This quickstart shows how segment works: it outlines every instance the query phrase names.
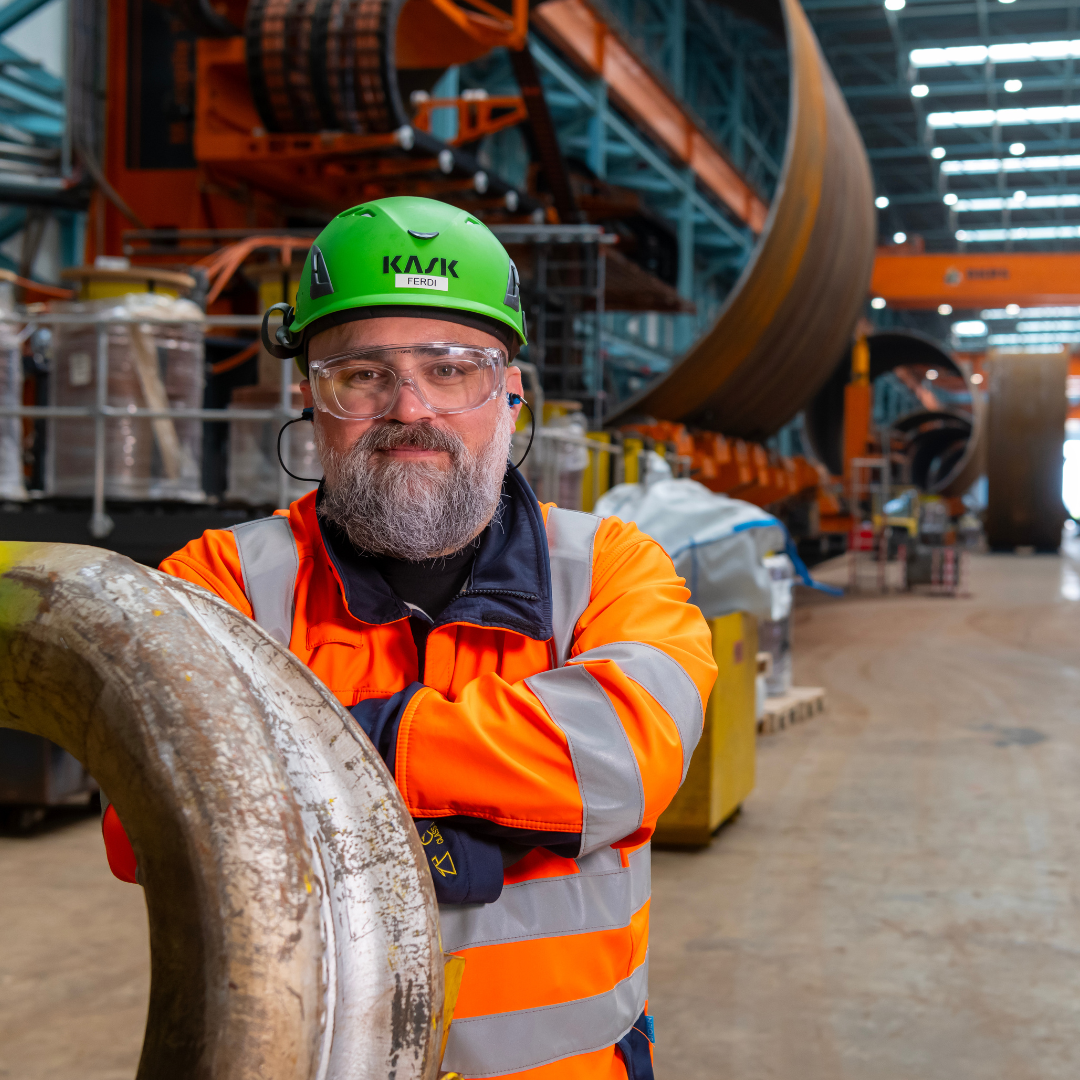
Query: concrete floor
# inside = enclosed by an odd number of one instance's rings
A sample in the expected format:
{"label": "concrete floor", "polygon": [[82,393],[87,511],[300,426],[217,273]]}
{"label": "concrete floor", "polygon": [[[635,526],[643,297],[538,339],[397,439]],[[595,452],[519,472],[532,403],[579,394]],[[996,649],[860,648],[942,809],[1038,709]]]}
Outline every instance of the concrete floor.
{"label": "concrete floor", "polygon": [[[657,1018],[659,1080],[1072,1080],[1080,1074],[1080,928],[1076,883],[1080,857],[1080,648],[1080,576],[1071,561],[1049,557],[979,557],[972,562],[972,599],[891,598],[806,602],[798,612],[795,679],[829,688],[828,710],[804,725],[760,740],[759,784],[740,817],[703,853],[655,853],[650,1005]],[[0,1076],[28,1080],[129,1080],[136,1068],[148,985],[145,918],[139,889],[112,881],[104,864],[96,821],[82,820],[29,839],[0,838]]]}
{"label": "concrete floor", "polygon": [[657,853],[654,863],[651,1004],[657,1015],[657,1072],[661,1080],[998,1080],[1073,1080],[1080,1075],[1080,647],[1080,579],[1067,559],[985,556],[972,560],[972,599],[898,597],[813,603],[801,608],[795,636],[796,681],[829,688],[827,712],[801,726],[759,740],[759,781],[741,816],[703,854]]}

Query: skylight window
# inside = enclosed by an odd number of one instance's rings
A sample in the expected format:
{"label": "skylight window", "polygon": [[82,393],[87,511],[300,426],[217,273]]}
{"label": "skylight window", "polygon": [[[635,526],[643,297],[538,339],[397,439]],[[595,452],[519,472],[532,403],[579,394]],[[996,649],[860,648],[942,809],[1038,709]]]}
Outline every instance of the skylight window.
{"label": "skylight window", "polygon": [[1060,40],[1043,42],[995,44],[989,47],[979,45],[938,48],[914,49],[909,53],[912,66],[917,68],[980,65],[990,61],[996,63],[1017,63],[1080,58],[1080,40]]}
{"label": "skylight window", "polygon": [[957,230],[955,234],[956,239],[961,242],[997,242],[1015,240],[1080,239],[1080,226],[1030,226],[1014,228],[997,228]]}
{"label": "skylight window", "polygon": [[1030,195],[1018,191],[1013,197],[990,197],[963,199],[957,199],[952,205],[957,213],[1025,209],[1051,209],[1080,207],[1080,193],[1075,193],[1052,195]]}
{"label": "skylight window", "polygon": [[926,124],[935,129],[954,128],[990,127],[996,124],[1003,126],[1024,126],[1034,124],[1059,123],[1080,120],[1080,105],[1056,105],[1026,108],[1008,108],[929,113]]}
{"label": "skylight window", "polygon": [[1054,155],[1031,157],[947,160],[940,167],[943,174],[991,174],[1001,172],[1017,172],[1080,169],[1080,155]]}
{"label": "skylight window", "polygon": [[1026,345],[1058,345],[1066,343],[1074,343],[1080,341],[1080,334],[998,334],[988,336],[987,342],[989,346]]}
{"label": "skylight window", "polygon": [[1002,320],[1020,318],[1080,318],[1080,306],[1073,306],[1055,306],[1022,308],[1010,306],[1004,309],[988,309],[980,312],[980,318],[984,320]]}
{"label": "skylight window", "polygon": [[1080,332],[1080,321],[1074,320],[1050,320],[1043,319],[1018,322],[1015,329],[1019,333],[1056,332]]}

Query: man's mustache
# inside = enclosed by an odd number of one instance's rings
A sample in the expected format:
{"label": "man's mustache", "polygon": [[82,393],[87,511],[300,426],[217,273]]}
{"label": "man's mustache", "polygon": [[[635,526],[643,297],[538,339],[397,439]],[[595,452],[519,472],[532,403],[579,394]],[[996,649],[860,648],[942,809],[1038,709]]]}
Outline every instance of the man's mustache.
{"label": "man's mustache", "polygon": [[405,424],[395,421],[377,423],[361,436],[356,445],[356,450],[362,453],[406,447],[431,451],[445,451],[455,457],[464,449],[462,440],[456,435],[425,422]]}

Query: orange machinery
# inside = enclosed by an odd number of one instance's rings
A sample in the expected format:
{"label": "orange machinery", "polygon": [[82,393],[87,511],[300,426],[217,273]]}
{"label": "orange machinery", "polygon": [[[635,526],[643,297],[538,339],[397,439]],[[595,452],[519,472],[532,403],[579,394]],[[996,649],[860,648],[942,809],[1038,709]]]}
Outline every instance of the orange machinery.
{"label": "orange machinery", "polygon": [[[521,49],[527,34],[528,0],[511,0],[508,12],[485,0],[366,0],[349,8],[357,22],[339,29],[352,41],[372,42],[371,76],[361,87],[334,57],[344,44],[323,26],[324,54],[313,43],[325,4],[255,0],[230,0],[210,19],[194,0],[109,0],[105,174],[113,191],[96,190],[88,221],[87,256],[121,254],[124,229],[250,230],[312,225],[352,203],[389,194],[429,194],[469,201],[481,209],[522,212],[535,206],[528,196],[487,175],[461,146],[526,118],[521,98],[460,98],[433,100],[425,92],[448,66],[477,58],[497,45]],[[432,112],[440,107],[458,110],[458,136],[444,143],[430,135]],[[389,56],[387,24],[396,19],[396,45]],[[357,38],[366,17],[373,33]]]}
{"label": "orange machinery", "polygon": [[998,308],[1011,303],[1026,307],[1080,304],[1080,253],[992,253],[896,254],[887,249],[878,249],[870,287],[873,295],[884,298],[890,307],[904,309],[935,309],[947,303],[955,309]]}
{"label": "orange machinery", "polygon": [[691,477],[711,490],[764,507],[778,503],[797,495],[812,492],[822,483],[823,478],[818,469],[802,456],[788,457],[767,450],[764,446],[710,432],[691,432],[682,424],[662,421],[649,424],[627,424],[621,430],[670,446],[675,453],[691,458]]}

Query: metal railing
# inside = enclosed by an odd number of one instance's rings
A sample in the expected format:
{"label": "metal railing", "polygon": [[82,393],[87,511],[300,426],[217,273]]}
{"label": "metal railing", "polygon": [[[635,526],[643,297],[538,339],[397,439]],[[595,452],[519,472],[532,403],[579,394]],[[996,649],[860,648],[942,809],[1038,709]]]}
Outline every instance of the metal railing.
{"label": "metal railing", "polygon": [[[91,535],[99,539],[109,535],[114,524],[106,512],[106,422],[116,418],[191,420],[215,423],[242,421],[252,422],[285,421],[299,417],[300,413],[292,407],[293,359],[281,360],[281,397],[276,407],[269,409],[142,408],[108,405],[109,349],[109,326],[132,325],[143,327],[187,325],[203,327],[260,327],[262,316],[206,316],[200,319],[146,319],[135,316],[97,315],[89,313],[47,313],[28,315],[11,314],[0,316],[0,323],[20,325],[24,328],[18,335],[20,343],[38,328],[64,325],[96,327],[96,396],[93,404],[86,406],[0,406],[0,416],[36,419],[92,419],[94,423],[93,479],[92,510],[89,526]],[[288,506],[290,476],[282,469],[278,478],[278,506]],[[288,466],[288,439],[282,441],[282,457]]]}
{"label": "metal railing", "polygon": [[[260,327],[262,316],[206,316],[200,319],[148,319],[132,316],[87,313],[0,314],[0,323],[22,326],[16,340],[21,344],[39,327],[70,326],[94,326],[96,333],[95,401],[85,406],[32,405],[0,406],[0,417],[55,420],[74,419],[94,421],[92,509],[88,530],[97,539],[108,536],[114,525],[106,510],[106,424],[113,419],[160,419],[200,421],[204,423],[251,422],[285,422],[301,415],[292,405],[293,359],[281,359],[281,396],[274,408],[154,408],[108,404],[109,360],[109,327],[120,325],[145,327],[187,325],[203,327]],[[608,487],[624,482],[628,474],[644,483],[648,470],[648,454],[659,453],[667,461],[675,477],[690,476],[691,458],[664,451],[647,449],[635,441],[632,446],[590,438],[556,427],[538,427],[535,436],[541,454],[533,472],[544,500],[557,501],[560,490],[560,446],[585,449],[589,462],[583,473],[579,508],[591,510]],[[290,476],[279,469],[276,500],[279,507],[289,506]],[[283,461],[289,466],[289,439],[281,441]]]}
{"label": "metal railing", "polygon": [[[580,505],[571,509],[592,510],[602,495],[610,487],[625,482],[628,472],[641,484],[647,480],[649,454],[657,453],[667,462],[675,478],[690,477],[692,458],[666,450],[648,449],[635,441],[632,446],[590,438],[557,427],[538,427],[536,436],[541,452],[533,477],[539,481],[538,494],[542,500],[559,502],[561,479],[559,447],[573,447],[586,450],[589,456],[587,466],[583,471]],[[545,444],[551,444],[549,451]]]}

